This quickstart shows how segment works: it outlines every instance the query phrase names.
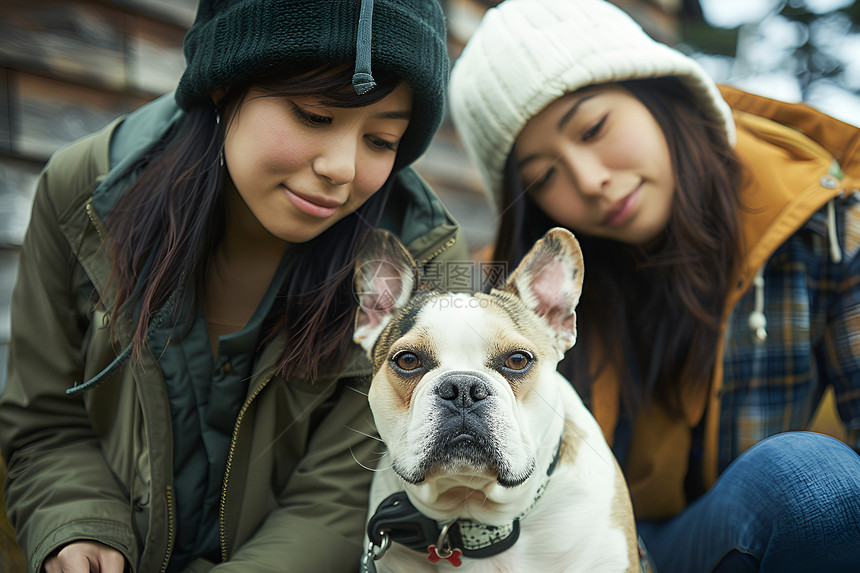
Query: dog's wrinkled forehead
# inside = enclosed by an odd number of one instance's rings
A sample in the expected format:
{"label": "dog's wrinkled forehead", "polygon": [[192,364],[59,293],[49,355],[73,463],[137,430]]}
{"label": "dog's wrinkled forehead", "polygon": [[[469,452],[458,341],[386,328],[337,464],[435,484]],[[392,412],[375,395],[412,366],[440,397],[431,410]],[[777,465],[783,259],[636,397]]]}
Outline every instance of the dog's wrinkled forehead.
{"label": "dog's wrinkled forehead", "polygon": [[391,320],[380,335],[372,351],[372,358],[375,372],[384,364],[393,345],[408,335],[414,344],[419,339],[430,353],[434,351],[433,346],[443,340],[455,346],[468,343],[475,344],[488,351],[504,345],[504,339],[515,336],[548,341],[549,337],[543,323],[516,295],[508,292],[494,291],[489,294],[457,295],[428,291],[418,291],[403,307],[395,312]]}

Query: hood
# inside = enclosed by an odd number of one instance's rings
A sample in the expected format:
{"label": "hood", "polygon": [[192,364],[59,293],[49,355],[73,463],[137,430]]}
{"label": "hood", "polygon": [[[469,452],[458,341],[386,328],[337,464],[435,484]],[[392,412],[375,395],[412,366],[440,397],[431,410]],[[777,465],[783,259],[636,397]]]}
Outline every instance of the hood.
{"label": "hood", "polygon": [[830,199],[840,196],[844,190],[857,189],[860,184],[860,130],[804,104],[792,104],[755,95],[727,86],[720,86],[722,94],[733,109],[738,131],[743,131],[736,148],[751,175],[745,182],[743,221],[744,251],[747,255],[746,268],[738,271],[742,278],[761,266],[777,247]]}

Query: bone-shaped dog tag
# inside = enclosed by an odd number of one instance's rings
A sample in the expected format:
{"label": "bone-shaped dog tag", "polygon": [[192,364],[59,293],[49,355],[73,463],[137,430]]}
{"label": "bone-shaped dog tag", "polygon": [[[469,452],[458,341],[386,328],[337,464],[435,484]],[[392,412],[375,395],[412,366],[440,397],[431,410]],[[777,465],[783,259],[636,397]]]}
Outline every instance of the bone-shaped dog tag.
{"label": "bone-shaped dog tag", "polygon": [[462,563],[461,558],[463,552],[459,549],[441,549],[441,550],[434,545],[429,545],[428,550],[429,554],[427,559],[432,563],[436,563],[443,559],[447,560],[455,567],[459,567]]}

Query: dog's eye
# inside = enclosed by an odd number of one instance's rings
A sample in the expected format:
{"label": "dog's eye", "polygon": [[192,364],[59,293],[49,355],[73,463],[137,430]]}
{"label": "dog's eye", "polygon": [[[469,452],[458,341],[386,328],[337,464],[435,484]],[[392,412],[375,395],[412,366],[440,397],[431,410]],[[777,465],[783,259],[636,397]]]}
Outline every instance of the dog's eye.
{"label": "dog's eye", "polygon": [[407,371],[411,371],[421,367],[422,363],[418,356],[413,353],[406,351],[399,353],[393,357],[393,361],[398,368]]}
{"label": "dog's eye", "polygon": [[504,363],[505,367],[517,371],[522,370],[528,366],[532,359],[530,356],[523,352],[515,352],[508,357]]}

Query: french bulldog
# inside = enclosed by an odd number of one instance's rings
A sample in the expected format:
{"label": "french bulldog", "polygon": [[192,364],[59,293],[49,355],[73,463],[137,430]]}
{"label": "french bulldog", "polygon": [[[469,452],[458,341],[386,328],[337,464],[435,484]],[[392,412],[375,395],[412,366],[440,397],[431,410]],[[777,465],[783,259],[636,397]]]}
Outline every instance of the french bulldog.
{"label": "french bulldog", "polygon": [[366,242],[354,269],[359,304],[353,338],[367,351],[374,369],[368,398],[377,429],[387,451],[379,462],[371,486],[368,529],[361,571],[409,572],[461,570],[465,572],[601,572],[642,571],[630,498],[623,475],[597,424],[569,382],[556,372],[557,364],[576,339],[576,308],[583,283],[583,259],[579,244],[569,231],[556,227],[535,244],[500,289],[474,294],[441,293],[423,287],[414,260],[394,236],[377,232]]}

